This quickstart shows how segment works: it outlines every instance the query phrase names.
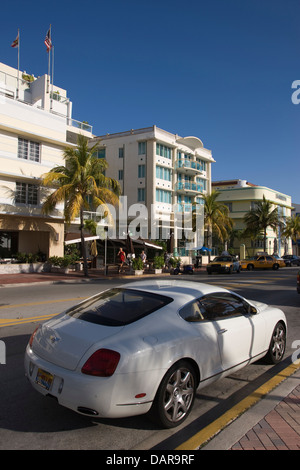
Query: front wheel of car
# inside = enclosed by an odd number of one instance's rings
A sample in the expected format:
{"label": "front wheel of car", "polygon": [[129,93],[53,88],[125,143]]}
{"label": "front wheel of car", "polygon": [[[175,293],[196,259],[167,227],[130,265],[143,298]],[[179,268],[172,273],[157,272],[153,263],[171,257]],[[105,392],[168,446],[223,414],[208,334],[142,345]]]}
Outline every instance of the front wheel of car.
{"label": "front wheel of car", "polygon": [[178,426],[186,419],[190,412],[195,398],[196,388],[196,373],[193,367],[186,361],[180,361],[171,367],[164,377],[158,389],[151,411],[151,417],[162,426],[165,428],[172,428]]}
{"label": "front wheel of car", "polygon": [[276,364],[280,362],[283,358],[285,352],[286,344],[286,331],[284,326],[280,321],[275,327],[272,335],[268,352],[265,357],[266,361],[270,364]]}
{"label": "front wheel of car", "polygon": [[278,270],[279,268],[279,264],[275,263],[273,266],[273,270]]}
{"label": "front wheel of car", "polygon": [[254,265],[252,264],[248,264],[247,267],[248,270],[251,271],[254,269]]}

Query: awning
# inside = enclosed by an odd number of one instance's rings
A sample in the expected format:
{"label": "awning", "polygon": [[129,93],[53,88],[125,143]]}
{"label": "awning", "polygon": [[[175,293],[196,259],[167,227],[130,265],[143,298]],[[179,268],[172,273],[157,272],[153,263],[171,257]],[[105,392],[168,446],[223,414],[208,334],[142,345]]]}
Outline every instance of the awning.
{"label": "awning", "polygon": [[[133,244],[143,245],[143,246],[156,249],[158,250],[162,250],[163,248],[149,240],[141,239],[132,239]],[[81,243],[81,239],[77,234],[71,233],[67,233],[65,236],[65,245],[68,245],[76,243]],[[85,242],[96,240],[102,240],[102,237],[95,235],[97,236],[84,235],[84,238]],[[113,242],[125,244],[126,240],[108,239],[108,241]]]}
{"label": "awning", "polygon": [[[65,245],[68,245],[76,243],[81,243],[81,238],[80,236],[79,238],[77,234],[69,233],[65,235]],[[90,236],[84,235],[84,240],[87,241],[91,241],[96,240],[101,238],[98,236]]]}

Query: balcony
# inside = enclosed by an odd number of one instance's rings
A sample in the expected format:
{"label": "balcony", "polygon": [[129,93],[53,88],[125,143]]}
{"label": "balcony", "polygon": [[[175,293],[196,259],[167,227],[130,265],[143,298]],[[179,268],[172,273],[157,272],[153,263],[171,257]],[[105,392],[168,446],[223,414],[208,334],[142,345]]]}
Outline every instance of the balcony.
{"label": "balcony", "polygon": [[175,168],[177,171],[188,175],[203,174],[203,171],[201,163],[194,161],[186,159],[180,159],[175,162]]}
{"label": "balcony", "polygon": [[180,194],[190,195],[194,195],[197,193],[201,193],[205,192],[202,185],[198,183],[185,181],[180,181],[182,182],[177,182],[175,185],[175,191]]}

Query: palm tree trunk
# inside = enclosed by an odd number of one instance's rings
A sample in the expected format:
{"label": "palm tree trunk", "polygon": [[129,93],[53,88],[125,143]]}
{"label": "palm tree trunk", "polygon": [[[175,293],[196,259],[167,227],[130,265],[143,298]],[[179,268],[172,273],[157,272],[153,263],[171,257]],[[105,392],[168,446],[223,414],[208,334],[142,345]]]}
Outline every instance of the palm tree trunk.
{"label": "palm tree trunk", "polygon": [[267,245],[266,247],[267,243],[267,236],[266,227],[264,230],[264,243],[263,241],[264,247],[264,251],[266,254],[267,250]]}
{"label": "palm tree trunk", "polygon": [[83,260],[84,276],[87,277],[89,276],[88,271],[87,257],[86,250],[86,246],[83,231],[84,224],[83,221],[83,211],[81,208],[80,213],[80,230],[81,240],[82,254]]}

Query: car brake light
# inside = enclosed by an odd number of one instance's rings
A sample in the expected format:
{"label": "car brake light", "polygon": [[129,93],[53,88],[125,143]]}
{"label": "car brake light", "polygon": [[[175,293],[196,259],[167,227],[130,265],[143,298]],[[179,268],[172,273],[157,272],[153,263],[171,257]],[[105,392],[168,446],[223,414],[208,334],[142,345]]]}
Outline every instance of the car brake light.
{"label": "car brake light", "polygon": [[31,349],[32,347],[33,341],[36,334],[40,326],[40,324],[34,331],[31,336],[29,341],[29,345]]}
{"label": "car brake light", "polygon": [[102,377],[108,377],[113,375],[119,362],[120,358],[120,354],[115,351],[107,349],[100,349],[95,351],[86,362],[80,371],[85,374],[90,375]]}

